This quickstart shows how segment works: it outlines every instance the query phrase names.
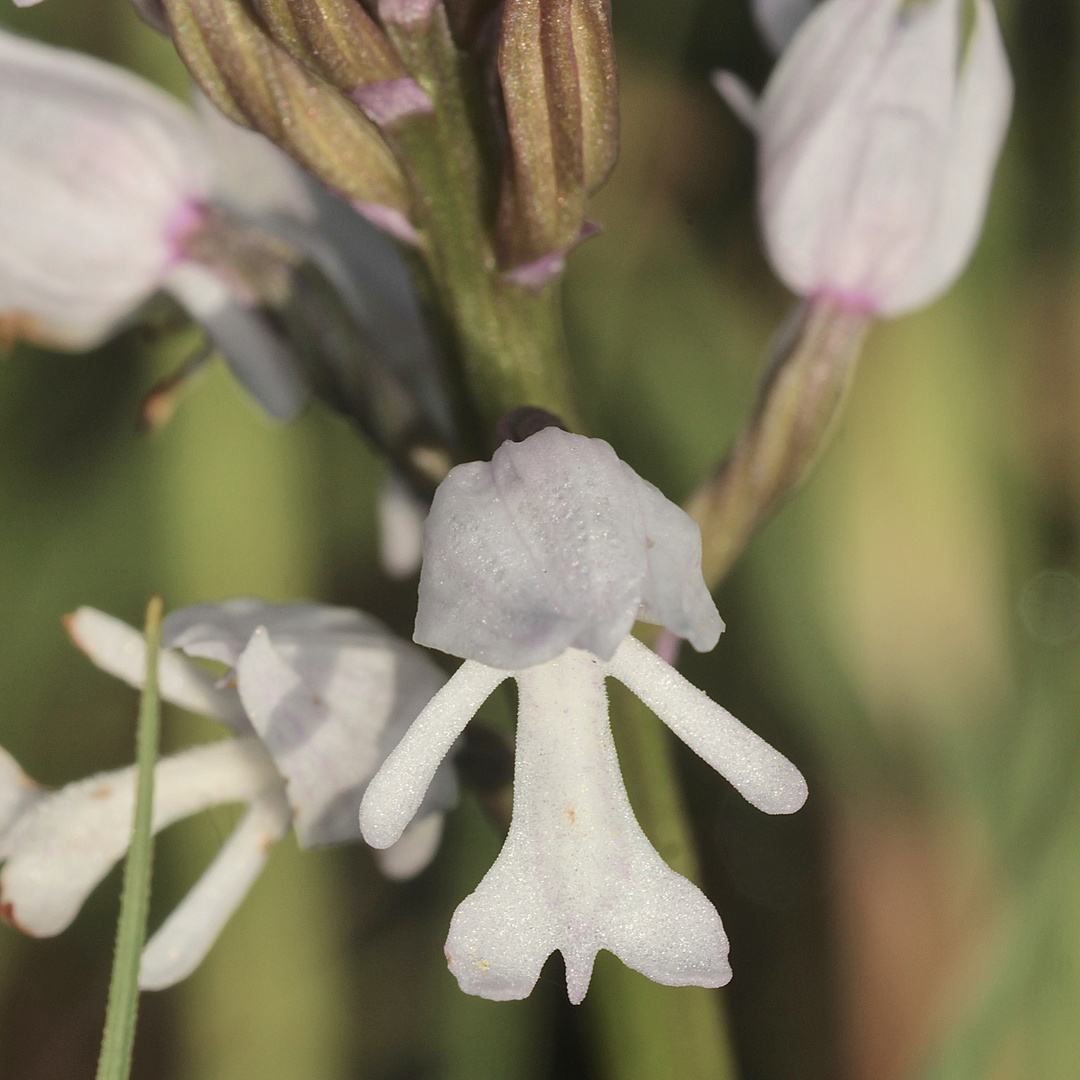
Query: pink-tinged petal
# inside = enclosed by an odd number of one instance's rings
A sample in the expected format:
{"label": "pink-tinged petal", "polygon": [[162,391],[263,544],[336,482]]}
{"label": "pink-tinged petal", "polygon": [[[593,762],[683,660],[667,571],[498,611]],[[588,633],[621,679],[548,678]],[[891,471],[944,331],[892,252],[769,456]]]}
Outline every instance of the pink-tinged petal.
{"label": "pink-tinged petal", "polygon": [[[292,636],[259,628],[237,662],[237,681],[242,700],[254,726],[286,780],[289,801],[295,813],[298,840],[305,847],[360,839],[358,817],[361,797],[370,778],[410,724],[446,680],[444,675],[415,647],[382,630],[374,634]],[[447,808],[457,800],[452,775],[444,769],[429,793],[428,804]]]}
{"label": "pink-tinged petal", "polygon": [[190,975],[201,962],[236,909],[245,897],[261,871],[272,847],[288,830],[292,815],[283,793],[277,788],[253,800],[244,817],[199,880],[149,940],[141,957],[139,985],[142,990],[159,990],[172,986]]}
{"label": "pink-tinged petal", "polygon": [[[65,626],[74,643],[100,668],[138,689],[142,687],[145,669],[145,643],[141,633],[123,622],[93,608],[83,607],[65,619]],[[252,730],[236,691],[230,687],[219,686],[213,676],[170,650],[162,649],[159,662],[159,690],[163,699],[182,708],[220,720],[241,733]]]}
{"label": "pink-tinged petal", "polygon": [[204,139],[193,115],[166,94],[136,76],[85,55],[46,46],[0,30],[0,236],[0,315],[17,312],[31,327],[36,338],[76,351],[97,345],[158,287],[176,254],[171,241],[172,222],[210,194],[211,165]]}
{"label": "pink-tinged petal", "polygon": [[[135,769],[131,767],[90,777],[51,793],[31,804],[0,838],[0,911],[10,923],[31,936],[52,936],[67,928],[91,891],[123,855],[130,842],[134,804]],[[155,768],[153,832],[211,806],[248,801],[281,785],[272,761],[257,739],[245,737],[209,744],[162,759]]]}
{"label": "pink-tinged petal", "polygon": [[366,842],[374,848],[388,848],[398,840],[419,809],[439,766],[468,722],[487,698],[511,673],[467,660],[419,714],[368,785],[359,812],[360,829]]}
{"label": "pink-tinged petal", "polygon": [[730,979],[726,937],[715,909],[696,887],[665,865],[639,827],[625,793],[608,721],[603,665],[591,653],[571,649],[549,663],[515,674],[520,688],[513,821],[501,854],[476,891],[455,911],[446,945],[448,964],[464,991],[499,1001],[528,996],[548,955],[557,948],[565,956],[569,1000],[578,1004],[586,994],[596,953],[604,947],[649,978],[668,985],[721,986]]}
{"label": "pink-tinged petal", "polygon": [[807,785],[800,771],[782,755],[692,684],[639,641],[628,636],[606,668],[607,673],[620,681],[634,693],[696,753],[728,780],[754,806],[769,814],[790,814],[798,810],[807,800]]}
{"label": "pink-tinged petal", "polygon": [[767,85],[760,107],[760,211],[766,246],[778,275],[798,294],[850,297],[861,307],[892,316],[914,309],[939,295],[962,270],[977,239],[1011,104],[1011,80],[991,6],[984,0],[977,7],[977,24],[961,74],[961,0],[933,0],[905,5],[896,0],[825,0],[803,24]]}
{"label": "pink-tinged petal", "polygon": [[1007,133],[1012,108],[1013,82],[993,5],[987,0],[977,0],[976,21],[961,70],[950,138],[930,239],[920,266],[891,292],[881,309],[883,314],[896,315],[922,307],[944,292],[964,269],[978,241],[990,196],[995,168]]}
{"label": "pink-tinged petal", "polygon": [[440,812],[435,812],[411,822],[404,831],[400,839],[389,847],[375,852],[375,860],[382,874],[391,880],[402,881],[414,877],[429,865],[435,855],[442,837],[445,815]]}

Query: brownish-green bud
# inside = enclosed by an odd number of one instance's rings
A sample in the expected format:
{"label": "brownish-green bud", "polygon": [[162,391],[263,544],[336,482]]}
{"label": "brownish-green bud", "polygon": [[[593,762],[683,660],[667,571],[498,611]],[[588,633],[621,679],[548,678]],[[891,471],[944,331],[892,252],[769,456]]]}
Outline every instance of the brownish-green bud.
{"label": "brownish-green bud", "polygon": [[349,93],[363,85],[400,79],[406,76],[404,68],[383,32],[357,0],[254,0],[254,5],[272,37],[295,58],[342,91]]}
{"label": "brownish-green bud", "polygon": [[231,118],[263,133],[328,185],[363,207],[382,208],[405,224],[410,201],[406,185],[396,159],[374,125],[334,87],[304,67],[269,36],[240,0],[164,0],[178,51],[207,96]]}
{"label": "brownish-green bud", "polygon": [[803,304],[779,337],[761,385],[755,411],[725,461],[696,491],[685,508],[700,526],[702,534],[702,571],[706,582],[712,589],[723,579],[759,526],[806,480],[827,445],[841,414],[871,317],[867,313],[820,298]]}
{"label": "brownish-green bud", "polygon": [[510,146],[497,223],[500,263],[508,269],[523,268],[566,251],[582,237],[586,197],[605,181],[617,156],[617,81],[607,0],[506,0],[498,52],[498,70],[502,84]]}

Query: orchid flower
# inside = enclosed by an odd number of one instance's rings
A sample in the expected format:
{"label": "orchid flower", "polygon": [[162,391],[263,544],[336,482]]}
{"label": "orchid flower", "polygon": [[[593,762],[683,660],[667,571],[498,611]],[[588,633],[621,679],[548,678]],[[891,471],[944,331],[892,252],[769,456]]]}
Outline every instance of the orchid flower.
{"label": "orchid flower", "polygon": [[767,253],[779,277],[796,293],[877,315],[896,316],[923,306],[940,296],[961,273],[977,244],[1011,111],[1012,79],[991,0],[974,0],[974,24],[966,40],[962,35],[962,0],[825,0],[805,19],[778,63],[759,102],[728,72],[718,74],[716,84],[733,109],[755,129],[759,140],[759,211]]}
{"label": "orchid flower", "polygon": [[[301,847],[359,841],[357,811],[366,782],[445,678],[423,653],[358,611],[311,604],[270,605],[247,599],[172,612],[164,621],[159,676],[162,699],[226,723],[235,737],[165,757],[156,765],[153,831],[217,804],[247,802],[248,810],[204,875],[146,944],[139,978],[143,989],[161,989],[182,980],[198,965],[258,875],[272,846],[293,825]],[[0,915],[34,937],[56,935],[68,926],[91,891],[122,856],[130,840],[135,772],[131,767],[93,776],[50,793],[38,789],[7,754],[0,755]],[[82,608],[66,621],[72,638],[98,666],[138,688],[142,684],[145,656],[143,637],[135,629],[92,608]],[[443,811],[457,799],[453,773],[445,767],[398,844],[379,854],[380,869],[393,880],[414,876],[432,859],[442,833]],[[223,663],[228,675],[220,680],[189,656]]]}
{"label": "orchid flower", "polygon": [[446,752],[483,701],[508,677],[518,683],[519,709],[512,826],[500,855],[475,892],[458,907],[445,945],[449,966],[464,991],[500,1001],[528,996],[550,952],[559,949],[565,960],[568,995],[575,1004],[585,998],[597,950],[608,948],[628,965],[662,984],[719,986],[729,981],[728,944],[717,912],[698,888],[665,865],[635,819],[621,777],[609,723],[604,679],[611,676],[627,685],[680,737],[760,809],[773,814],[797,811],[806,798],[806,783],[794,766],[629,634],[636,618],[661,623],[703,651],[714,647],[724,627],[700,574],[701,532],[689,517],[617,458],[609,444],[549,427],[518,443],[504,442],[491,461],[457,466],[438,489],[425,530],[415,641],[465,658],[465,662],[423,710],[369,785],[359,812],[364,838],[376,848],[394,844],[416,811]]}
{"label": "orchid flower", "polygon": [[[290,352],[255,311],[252,299],[234,277],[194,256],[194,239],[211,226],[210,206],[238,204],[241,210],[314,217],[298,169],[265,140],[236,128],[218,153],[224,119],[212,127],[167,94],[129,72],[80,53],[54,48],[0,30],[0,263],[0,342],[22,338],[54,348],[83,352],[101,343],[159,288],[171,292],[222,350],[238,379],[272,415],[287,420],[306,400],[307,386]],[[242,142],[247,169],[243,183],[235,182],[235,153]]]}

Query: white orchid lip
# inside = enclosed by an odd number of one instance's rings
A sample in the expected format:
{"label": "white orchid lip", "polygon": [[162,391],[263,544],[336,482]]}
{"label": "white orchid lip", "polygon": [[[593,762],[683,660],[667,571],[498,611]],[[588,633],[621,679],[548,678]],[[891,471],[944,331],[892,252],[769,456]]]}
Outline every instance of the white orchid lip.
{"label": "white orchid lip", "polygon": [[[978,240],[1011,111],[1013,83],[991,0],[974,0],[975,20],[968,40],[961,42],[962,0],[931,0],[912,6],[897,0],[825,0],[804,20],[777,64],[759,103],[727,72],[716,77],[716,87],[759,136],[759,211],[766,248],[776,272],[793,291],[804,297],[826,297],[849,308],[894,317],[925,305],[943,293],[963,270]],[[779,0],[755,7],[761,19],[797,17],[798,2]]]}
{"label": "white orchid lip", "polygon": [[575,1005],[585,998],[596,953],[605,948],[651,979],[669,985],[721,986],[731,978],[727,940],[715,909],[696,886],[667,867],[641,831],[626,796],[610,732],[604,677],[616,677],[644,699],[673,730],[756,806],[768,813],[793,813],[806,801],[807,786],[795,766],[633,638],[627,637],[608,663],[586,651],[569,648],[552,661],[511,673],[468,660],[432,700],[368,786],[359,816],[365,840],[377,848],[394,843],[420,804],[427,784],[450,745],[492,690],[511,674],[519,684],[519,714],[512,826],[501,853],[475,892],[455,911],[446,945],[448,964],[464,991],[495,1000],[521,999],[530,993],[548,955],[557,948],[565,958],[568,995]]}

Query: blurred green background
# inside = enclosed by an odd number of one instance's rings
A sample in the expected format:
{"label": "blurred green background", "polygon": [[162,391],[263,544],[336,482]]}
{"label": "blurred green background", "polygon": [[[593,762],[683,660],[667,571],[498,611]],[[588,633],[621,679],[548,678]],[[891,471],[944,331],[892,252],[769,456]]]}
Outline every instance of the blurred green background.
{"label": "blurred green background", "polygon": [[[1017,111],[982,244],[962,282],[928,311],[873,330],[844,423],[812,483],[758,537],[717,599],[729,628],[714,654],[684,656],[685,673],[796,760],[811,779],[811,802],[792,820],[759,816],[688,752],[679,756],[701,848],[704,881],[732,937],[733,983],[723,992],[741,1075],[749,1080],[1067,1079],[1080,1075],[1080,122],[1080,7],[1072,0],[999,2],[1017,82]],[[185,397],[172,423],[150,438],[135,430],[139,397],[194,344],[131,330],[91,356],[69,357],[18,347],[0,366],[0,741],[39,782],[57,785],[131,760],[136,695],[89,665],[66,641],[59,616],[88,603],[137,623],[148,594],[160,590],[170,607],[240,595],[357,604],[409,633],[415,584],[389,585],[375,562],[373,510],[382,466],[342,422],[317,405],[291,428],[272,426],[217,365]],[[769,341],[790,303],[759,254],[752,204],[753,144],[707,87],[708,71],[726,65],[760,86],[770,66],[741,0],[614,0],[622,85],[623,157],[592,211],[605,233],[572,256],[564,295],[577,384],[591,428],[672,498],[681,499],[727,448],[748,408]],[[287,840],[202,967],[181,986],[143,998],[134,1074],[146,1080],[533,1080],[606,1075],[590,1036],[590,1008],[566,1005],[555,960],[530,1002],[496,1005],[460,995],[440,950],[451,911],[493,860],[499,841],[467,795],[434,866],[404,887],[384,882],[363,849],[301,853]],[[119,888],[114,873],[60,938],[32,942],[0,926],[0,1078],[62,1080],[92,1075],[100,1035]],[[3,24],[128,65],[183,96],[187,80],[168,43],[143,26],[122,0],[51,0],[30,12],[0,7]],[[152,926],[174,905],[233,825],[230,813],[217,812],[168,830],[158,844]],[[208,720],[167,712],[167,749],[217,735]]]}

